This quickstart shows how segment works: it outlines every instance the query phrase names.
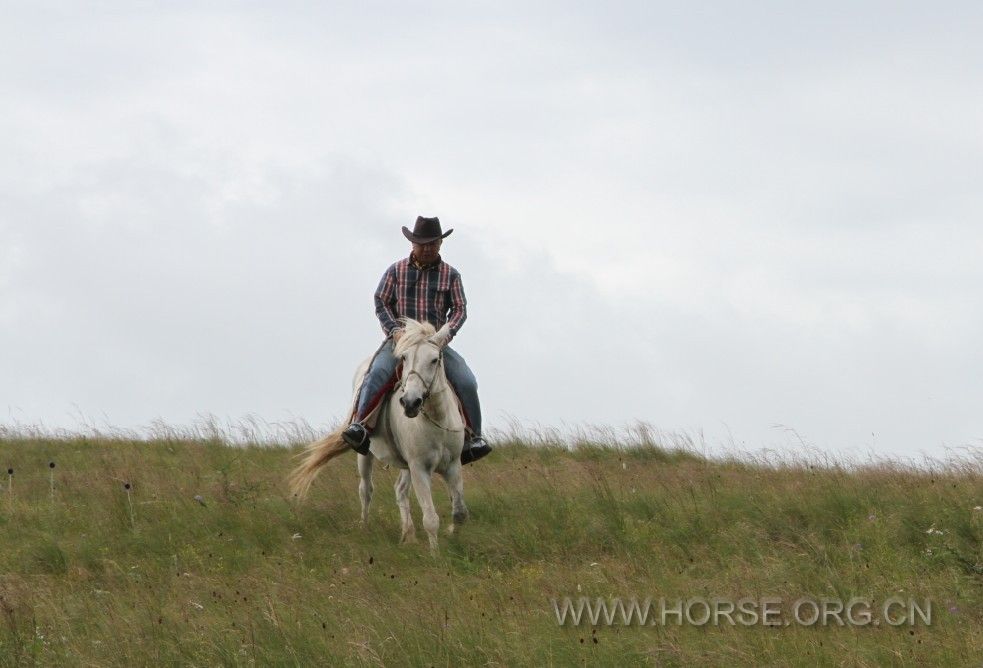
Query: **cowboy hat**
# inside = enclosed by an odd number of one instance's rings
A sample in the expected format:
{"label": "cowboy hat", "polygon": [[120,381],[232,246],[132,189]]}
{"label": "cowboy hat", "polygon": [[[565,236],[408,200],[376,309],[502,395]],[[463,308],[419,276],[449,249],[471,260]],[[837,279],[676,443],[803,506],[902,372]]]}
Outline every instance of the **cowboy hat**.
{"label": "cowboy hat", "polygon": [[405,226],[402,227],[402,232],[407,239],[414,243],[421,244],[426,244],[447,237],[453,232],[453,228],[448,230],[446,233],[442,233],[440,222],[438,217],[428,218],[420,216],[416,220],[414,228],[412,232]]}

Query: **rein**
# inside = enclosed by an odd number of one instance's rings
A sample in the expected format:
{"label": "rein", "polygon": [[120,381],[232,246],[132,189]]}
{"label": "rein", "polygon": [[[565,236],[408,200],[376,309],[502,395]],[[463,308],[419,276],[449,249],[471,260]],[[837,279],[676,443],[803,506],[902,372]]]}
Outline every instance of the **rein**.
{"label": "rein", "polygon": [[446,427],[434,420],[427,412],[423,406],[421,409],[421,413],[431,424],[440,429],[446,432],[451,433],[462,432],[465,430],[462,428],[452,428]]}

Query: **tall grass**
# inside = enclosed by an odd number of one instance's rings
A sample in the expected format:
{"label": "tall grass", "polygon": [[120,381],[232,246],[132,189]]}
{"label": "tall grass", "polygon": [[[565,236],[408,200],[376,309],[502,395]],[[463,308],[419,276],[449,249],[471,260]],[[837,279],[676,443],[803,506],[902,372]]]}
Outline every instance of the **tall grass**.
{"label": "tall grass", "polygon": [[[15,468],[13,492],[0,488],[0,665],[688,665],[978,665],[983,649],[983,483],[983,459],[971,452],[946,462],[845,464],[818,455],[708,458],[696,442],[638,426],[625,430],[589,429],[564,433],[550,429],[496,434],[500,448],[464,473],[471,520],[457,536],[441,536],[441,554],[433,559],[423,545],[399,546],[392,470],[378,470],[371,524],[360,528],[354,455],[327,466],[302,505],[290,497],[285,480],[303,443],[317,434],[285,431],[272,440],[260,428],[230,439],[227,429],[183,431],[161,427],[157,433],[68,433],[9,428],[0,433],[0,469]],[[914,627],[560,627],[549,599],[570,596],[761,597],[868,597],[881,601],[894,594],[933,599],[933,623]],[[447,495],[436,493],[444,525],[450,522]],[[52,500],[47,464],[57,460]]]}

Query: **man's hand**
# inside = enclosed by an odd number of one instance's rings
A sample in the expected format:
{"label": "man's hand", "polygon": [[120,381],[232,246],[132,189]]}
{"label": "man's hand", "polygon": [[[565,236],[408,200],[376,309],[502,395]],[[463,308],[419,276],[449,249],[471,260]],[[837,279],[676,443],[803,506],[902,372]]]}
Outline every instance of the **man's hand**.
{"label": "man's hand", "polygon": [[403,335],[404,331],[402,328],[393,330],[392,335],[393,340],[395,345],[399,340]]}
{"label": "man's hand", "polygon": [[432,340],[437,344],[440,349],[446,348],[451,337],[449,327],[446,323],[436,333]]}

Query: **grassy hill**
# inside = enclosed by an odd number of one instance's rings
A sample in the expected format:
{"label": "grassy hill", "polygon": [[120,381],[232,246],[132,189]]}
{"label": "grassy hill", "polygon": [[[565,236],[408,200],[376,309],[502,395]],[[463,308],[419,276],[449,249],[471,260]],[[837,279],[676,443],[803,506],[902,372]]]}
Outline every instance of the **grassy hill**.
{"label": "grassy hill", "polygon": [[[354,455],[328,466],[302,506],[291,502],[284,481],[300,448],[229,447],[217,440],[30,437],[8,433],[0,442],[0,665],[11,665],[558,665],[979,665],[983,659],[983,475],[974,459],[923,471],[887,464],[856,469],[835,465],[715,461],[649,444],[629,449],[586,443],[572,449],[511,442],[466,471],[466,494],[473,518],[457,536],[442,535],[440,556],[429,555],[414,501],[420,544],[397,546],[398,516],[393,499],[394,471],[378,469],[371,525],[359,527]],[[785,620],[792,600],[869,598],[875,611],[891,596],[931,603],[931,624],[792,625],[663,623],[559,624],[551,599],[581,596],[694,600],[780,597]],[[441,482],[434,488],[444,527],[450,519],[447,492]]]}

